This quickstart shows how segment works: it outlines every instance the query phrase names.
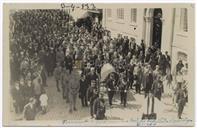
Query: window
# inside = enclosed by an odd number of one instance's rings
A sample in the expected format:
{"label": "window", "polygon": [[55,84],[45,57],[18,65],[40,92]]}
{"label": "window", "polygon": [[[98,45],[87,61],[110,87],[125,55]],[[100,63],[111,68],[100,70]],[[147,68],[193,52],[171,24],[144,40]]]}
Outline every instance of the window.
{"label": "window", "polygon": [[137,9],[136,8],[132,8],[131,11],[131,21],[132,23],[136,23],[137,21]]}
{"label": "window", "polygon": [[181,12],[180,21],[180,27],[182,31],[187,32],[188,30],[188,13],[186,8],[181,8]]}
{"label": "window", "polygon": [[111,9],[107,9],[107,15],[108,19],[110,17],[112,17],[112,10]]}
{"label": "window", "polygon": [[119,8],[118,10],[117,8],[117,18],[120,19],[124,19],[124,9],[123,8]]}

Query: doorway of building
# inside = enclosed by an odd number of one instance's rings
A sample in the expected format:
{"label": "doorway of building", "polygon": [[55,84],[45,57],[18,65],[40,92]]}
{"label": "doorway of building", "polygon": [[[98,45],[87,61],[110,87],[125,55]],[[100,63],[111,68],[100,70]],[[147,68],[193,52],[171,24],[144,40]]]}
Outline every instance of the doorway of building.
{"label": "doorway of building", "polygon": [[162,14],[162,9],[160,8],[155,8],[153,14],[153,28],[152,41],[152,45],[157,48],[161,49],[161,45],[162,41],[161,43],[162,33],[162,20],[161,22]]}

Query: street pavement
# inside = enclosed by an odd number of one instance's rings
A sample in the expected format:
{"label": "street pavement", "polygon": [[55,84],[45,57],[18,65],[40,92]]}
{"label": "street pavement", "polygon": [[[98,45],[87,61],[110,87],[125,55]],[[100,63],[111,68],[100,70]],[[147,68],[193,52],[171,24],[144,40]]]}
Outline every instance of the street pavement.
{"label": "street pavement", "polygon": [[[89,107],[82,107],[81,102],[79,98],[77,98],[77,111],[72,112],[74,113],[69,113],[69,103],[65,103],[67,102],[62,98],[62,92],[57,92],[56,85],[54,77],[49,77],[47,81],[48,87],[45,88],[48,96],[49,97],[48,104],[48,108],[47,113],[43,115],[40,111],[36,116],[36,120],[94,120],[92,119],[91,119]],[[128,93],[128,98],[127,107],[123,107],[120,103],[120,95],[117,93],[114,97],[113,103],[112,107],[109,106],[107,98],[108,98],[106,92],[104,97],[106,101],[106,119],[109,120],[134,120],[141,119],[142,115],[142,114],[146,112],[146,100],[143,94],[135,94],[134,90],[130,90]],[[156,100],[155,105],[155,111],[157,114],[157,118],[160,119],[177,119],[177,108],[172,103],[172,97],[170,96],[164,95],[161,100],[161,101]],[[78,71],[74,71],[72,74],[71,78],[75,79],[75,84],[79,84],[79,76],[80,76]],[[189,118],[188,111],[189,113],[188,107],[186,104],[182,117],[185,118]],[[17,118],[22,115],[17,115],[13,118],[17,119]],[[14,113],[14,111],[11,112]]]}

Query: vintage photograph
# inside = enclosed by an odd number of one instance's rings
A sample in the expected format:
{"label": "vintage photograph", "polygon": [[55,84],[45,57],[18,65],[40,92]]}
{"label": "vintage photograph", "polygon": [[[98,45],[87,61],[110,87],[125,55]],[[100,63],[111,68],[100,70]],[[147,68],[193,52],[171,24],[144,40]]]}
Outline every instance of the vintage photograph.
{"label": "vintage photograph", "polygon": [[5,3],[3,5],[3,118],[3,124],[6,126],[194,126],[195,106],[195,67],[194,63],[195,43],[195,18],[194,14],[195,4],[169,4],[123,3],[119,4],[105,3],[32,3]]}

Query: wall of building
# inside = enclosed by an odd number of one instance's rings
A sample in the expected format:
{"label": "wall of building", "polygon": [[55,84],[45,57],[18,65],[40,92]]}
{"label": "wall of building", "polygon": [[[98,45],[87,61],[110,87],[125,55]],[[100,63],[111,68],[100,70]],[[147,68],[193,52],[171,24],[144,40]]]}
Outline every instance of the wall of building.
{"label": "wall of building", "polygon": [[[123,20],[117,19],[117,9],[113,8],[111,13],[111,17],[107,17],[107,13],[105,8],[103,11],[103,26],[112,32],[111,33],[112,37],[117,37],[118,33],[131,37],[135,38],[137,43],[141,43],[141,39],[144,39],[147,46],[150,46],[152,42],[151,43],[152,29],[152,25],[154,8],[137,8],[137,21],[135,24],[131,23],[131,12],[130,8],[124,8],[124,18]],[[181,32],[180,29],[180,8],[170,8],[166,6],[161,8],[162,10],[162,28],[161,51],[163,52],[168,51],[168,52],[172,57],[172,65],[175,66],[178,60],[178,53],[180,53],[181,52],[187,54],[185,55],[191,55],[188,53],[190,49],[194,48],[191,36],[193,31],[193,27],[191,24],[187,24],[190,25],[187,27],[191,27],[189,31],[187,32]],[[193,22],[193,17],[192,19],[193,12],[192,8],[188,9],[188,23],[189,23]],[[189,57],[190,56],[187,56],[187,62],[189,58]],[[193,45],[187,45],[188,43]]]}
{"label": "wall of building", "polygon": [[188,56],[185,58],[184,57],[184,62],[188,62],[192,61],[193,62],[190,58],[193,58],[194,50],[193,52],[194,46],[194,31],[193,16],[194,14],[192,8],[188,8],[188,31],[186,32],[182,31],[180,27],[181,8],[176,8],[175,13],[175,22],[174,33],[173,37],[174,37],[172,45],[173,56],[172,56],[173,61],[173,65],[175,65],[179,60],[178,52],[179,53],[184,53]]}
{"label": "wall of building", "polygon": [[117,16],[117,9],[112,8],[112,15],[111,17],[107,17],[107,13],[105,8],[104,10],[103,17],[103,24],[107,29],[111,31],[112,38],[113,37],[117,37],[117,33],[118,35],[119,33],[126,36],[132,37],[136,39],[137,43],[140,43],[142,38],[143,26],[142,27],[143,21],[143,19],[144,9],[137,9],[137,21],[136,23],[132,23],[131,20],[131,9],[127,8],[124,9],[124,19],[118,19]]}
{"label": "wall of building", "polygon": [[[190,110],[193,109],[194,111],[193,105],[190,104],[193,104],[194,98],[195,76],[195,60],[194,56],[195,52],[195,31],[194,8],[191,4],[188,8],[187,6],[188,14],[187,18],[188,26],[188,30],[187,32],[183,32],[180,28],[180,24],[181,10],[180,8],[176,8],[175,13],[176,11],[175,20],[175,24],[174,33],[173,37],[174,37],[172,45],[172,54],[173,52],[172,60],[172,64],[174,69],[179,59],[178,53],[184,53],[188,56],[183,61],[183,63],[188,63],[188,66],[189,68],[187,77],[185,79],[187,80],[188,84],[187,83],[188,90],[189,96],[190,94],[188,101],[189,101],[188,104]],[[192,118],[193,116],[194,118],[194,113],[190,113]]]}
{"label": "wall of building", "polygon": [[[112,15],[111,17],[107,17],[107,13],[105,9],[104,10],[103,24],[107,29],[111,31],[112,37],[116,37],[118,33],[132,37],[136,39],[137,43],[140,43],[142,39],[147,41],[145,42],[148,45],[152,44],[151,43],[151,39],[152,33],[148,31],[146,33],[146,27],[147,27],[145,22],[149,22],[147,21],[145,21],[145,17],[148,18],[150,18],[150,22],[152,22],[153,11],[154,9],[153,8],[149,9],[141,8],[137,8],[137,22],[135,23],[131,23],[131,18],[130,20],[131,14],[131,9],[129,8],[125,8],[124,11],[124,15],[125,15],[123,20],[117,19],[117,9],[112,9]],[[171,52],[172,34],[173,22],[173,8],[169,9],[170,8],[162,8],[163,15],[162,22],[162,46],[161,50],[164,51],[169,51],[169,53]],[[150,36],[150,39],[146,40],[145,38],[145,36]],[[152,29],[152,26],[150,26],[151,28],[149,29]]]}

